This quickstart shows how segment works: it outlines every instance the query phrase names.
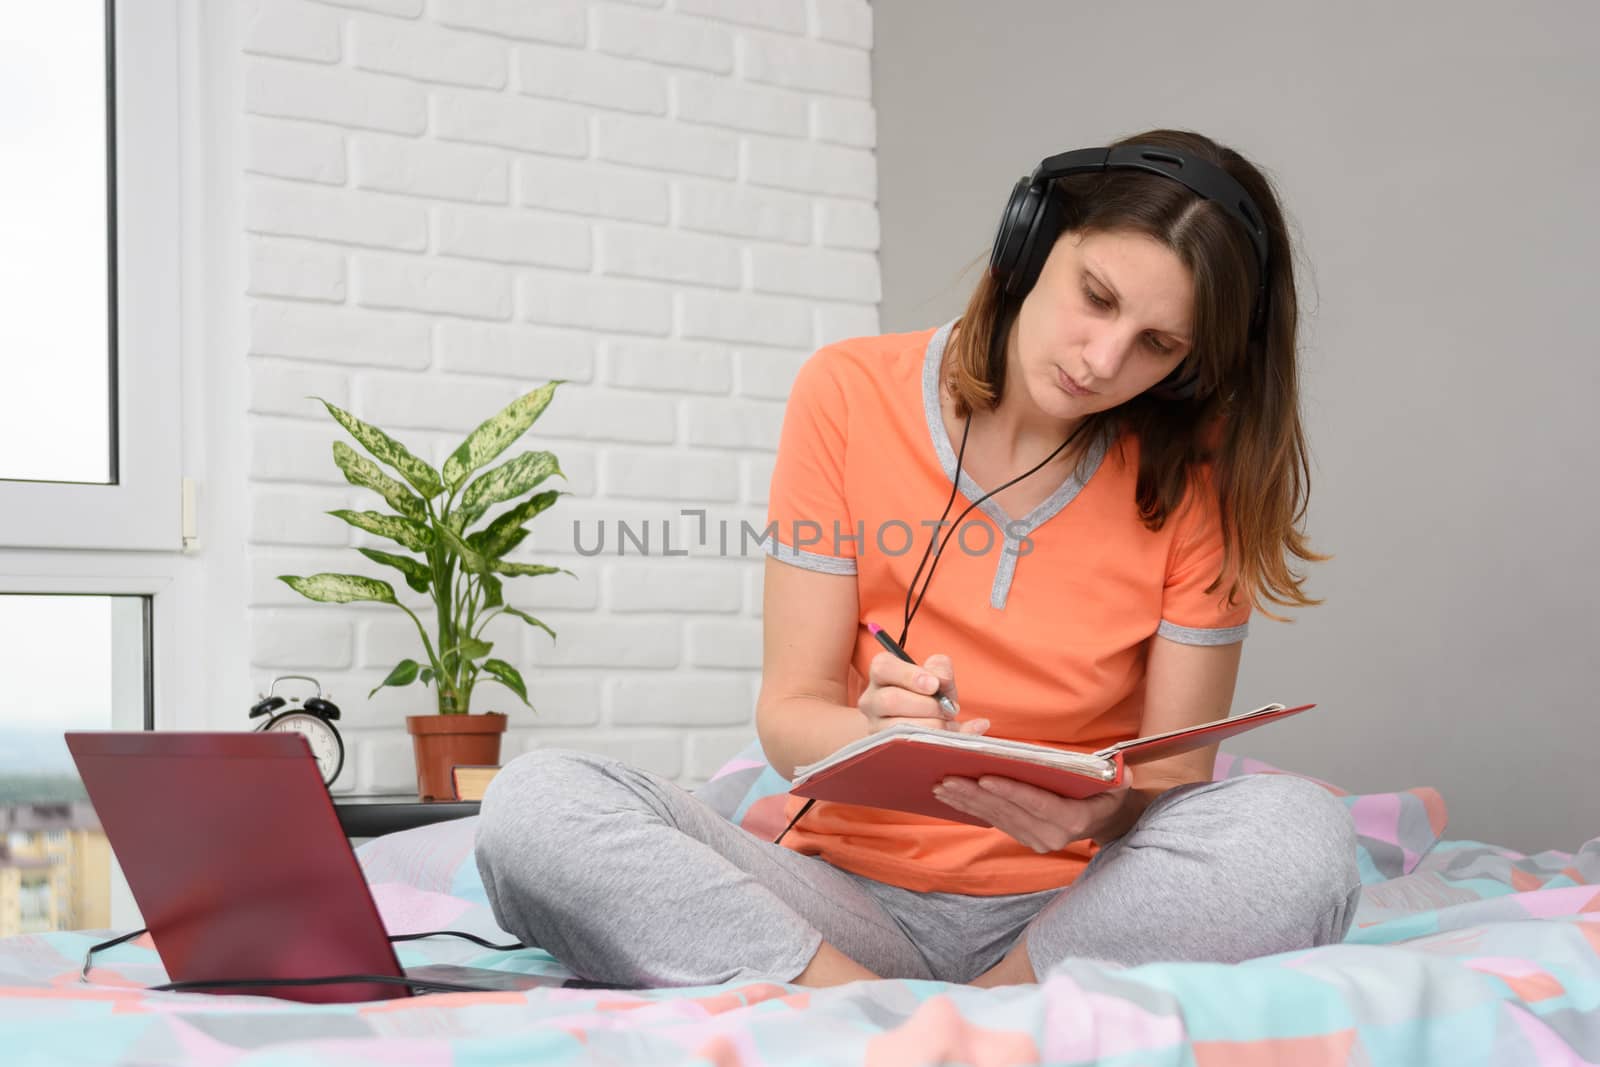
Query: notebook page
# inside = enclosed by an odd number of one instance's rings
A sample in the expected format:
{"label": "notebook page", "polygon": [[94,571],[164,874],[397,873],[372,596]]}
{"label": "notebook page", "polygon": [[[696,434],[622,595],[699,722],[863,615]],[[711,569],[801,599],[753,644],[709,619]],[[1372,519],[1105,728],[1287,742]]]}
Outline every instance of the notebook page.
{"label": "notebook page", "polygon": [[822,760],[796,768],[794,778],[796,782],[818,771],[849,759],[861,752],[901,737],[919,743],[955,748],[1022,760],[1082,773],[1097,774],[1111,767],[1110,761],[1096,755],[1057,750],[1029,743],[935,729],[907,724],[902,724],[848,743]]}

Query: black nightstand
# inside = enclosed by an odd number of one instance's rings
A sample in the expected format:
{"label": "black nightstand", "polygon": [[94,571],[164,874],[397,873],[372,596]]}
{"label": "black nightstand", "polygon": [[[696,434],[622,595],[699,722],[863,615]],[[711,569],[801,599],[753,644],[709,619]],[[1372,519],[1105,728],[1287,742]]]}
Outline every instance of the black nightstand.
{"label": "black nightstand", "polygon": [[389,795],[334,795],[333,800],[340,823],[347,837],[365,838],[478,814],[480,805],[477,801],[421,801],[413,794],[393,794]]}

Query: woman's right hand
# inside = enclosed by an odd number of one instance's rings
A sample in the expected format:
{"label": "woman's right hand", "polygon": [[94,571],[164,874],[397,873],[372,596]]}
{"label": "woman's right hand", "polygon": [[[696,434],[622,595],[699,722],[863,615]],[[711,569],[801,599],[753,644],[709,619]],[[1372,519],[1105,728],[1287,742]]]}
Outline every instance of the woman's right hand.
{"label": "woman's right hand", "polygon": [[868,721],[869,734],[905,723],[931,728],[979,735],[989,727],[988,720],[979,718],[960,723],[939,706],[937,696],[942,690],[959,707],[952,662],[948,656],[932,655],[921,666],[903,661],[887,650],[874,656],[869,665],[868,685],[858,701],[858,708]]}

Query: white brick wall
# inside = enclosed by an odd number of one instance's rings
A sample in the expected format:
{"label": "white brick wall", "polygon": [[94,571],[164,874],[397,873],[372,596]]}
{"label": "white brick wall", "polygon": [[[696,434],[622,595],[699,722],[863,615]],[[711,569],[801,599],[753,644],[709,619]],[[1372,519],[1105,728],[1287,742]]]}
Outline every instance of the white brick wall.
{"label": "white brick wall", "polygon": [[[578,574],[508,580],[509,601],[548,621],[560,637],[497,619],[488,635],[527,678],[536,715],[495,684],[484,684],[474,708],[511,714],[503,756],[554,744],[608,753],[687,783],[702,780],[751,737],[761,658],[761,555],[739,555],[739,522],[761,529],[783,404],[799,364],[824,342],[878,331],[875,115],[870,99],[871,10],[865,0],[248,0],[242,21],[244,214],[248,319],[252,672],[262,690],[277,673],[313,672],[341,705],[351,757],[338,789],[409,789],[413,774],[403,715],[432,711],[431,692],[418,687],[366,696],[399,657],[421,654],[410,619],[378,605],[311,605],[283,586],[276,575],[333,570],[400,578],[355,554],[351,546],[396,547],[343,525],[327,509],[382,507],[374,495],[346,484],[332,462],[331,442],[347,439],[310,396],[324,397],[383,427],[435,464],[500,404],[553,377],[568,381],[521,448],[549,448],[561,459],[571,494],[540,518],[515,559],[554,561]],[[648,555],[618,535],[622,522],[649,535]]]}

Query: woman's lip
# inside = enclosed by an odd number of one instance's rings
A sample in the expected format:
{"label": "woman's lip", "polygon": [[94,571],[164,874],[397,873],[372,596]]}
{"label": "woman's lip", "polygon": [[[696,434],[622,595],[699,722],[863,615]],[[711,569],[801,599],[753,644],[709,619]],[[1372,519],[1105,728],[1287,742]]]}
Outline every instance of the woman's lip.
{"label": "woman's lip", "polygon": [[1075,383],[1062,369],[1058,367],[1058,380],[1064,390],[1075,396],[1087,396],[1094,395],[1093,391],[1085,389]]}

